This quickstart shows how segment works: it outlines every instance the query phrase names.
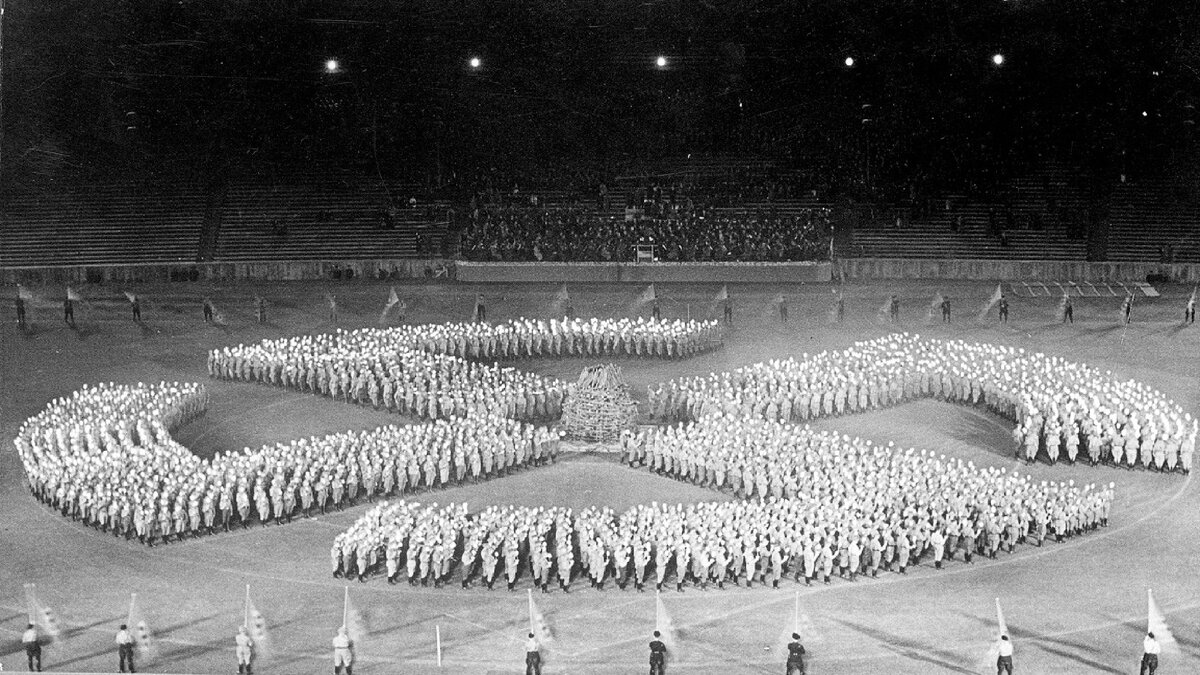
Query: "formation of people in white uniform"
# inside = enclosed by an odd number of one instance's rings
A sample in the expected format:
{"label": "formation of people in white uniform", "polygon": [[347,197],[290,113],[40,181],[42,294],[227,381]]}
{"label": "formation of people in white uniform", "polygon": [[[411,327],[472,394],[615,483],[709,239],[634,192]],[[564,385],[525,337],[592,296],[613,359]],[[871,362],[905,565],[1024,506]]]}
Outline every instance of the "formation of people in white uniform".
{"label": "formation of people in white uniform", "polygon": [[547,592],[552,582],[567,591],[577,579],[601,588],[610,580],[621,588],[673,587],[763,583],[777,587],[782,579],[830,582],[834,574],[851,580],[889,570],[900,573],[926,560],[941,569],[944,561],[1013,551],[1018,544],[1064,539],[1107,525],[1115,487],[1034,481],[1008,469],[983,468],[923,451],[904,450],[790,424],[716,413],[698,421],[629,436],[624,443],[623,460],[667,476],[731,494],[739,500],[681,505],[640,505],[622,513],[590,507],[577,513],[567,508],[492,507],[472,515],[464,504],[426,505],[402,501],[377,505],[337,538],[330,553],[333,574],[362,578],[381,572],[390,580],[439,586],[456,579],[465,587],[477,581],[491,588],[499,580],[511,590],[523,579]]}
{"label": "formation of people in white uniform", "polygon": [[896,334],[858,343],[847,349],[761,363],[729,372],[673,381],[648,391],[651,421],[694,420],[714,411],[792,422],[870,410],[928,397],[983,407],[1018,424],[1014,432],[1017,455],[1025,460],[1074,461],[1082,457],[1094,464],[1102,462],[1161,470],[1190,472],[1197,436],[1197,419],[1157,391],[1133,380],[1123,381],[1091,367],[1052,356],[1009,347],[953,340],[923,339],[916,335]]}
{"label": "formation of people in white uniform", "polygon": [[237,527],[289,520],[296,515],[341,508],[356,501],[503,475],[517,468],[552,461],[558,452],[559,432],[492,414],[479,413],[456,419],[307,438],[202,459],[171,438],[169,431],[203,413],[209,396],[200,384],[114,385],[89,386],[50,403],[44,411],[23,423],[15,440],[33,495],[67,515],[104,531],[151,544]]}
{"label": "formation of people in white uniform", "polygon": [[365,404],[429,419],[460,418],[468,415],[495,412],[509,418],[525,420],[558,419],[567,387],[565,382],[512,368],[481,364],[454,356],[426,352],[412,347],[411,333],[390,329],[366,329],[328,334],[293,337],[213,350],[208,356],[208,370],[212,377],[271,384],[351,402]]}

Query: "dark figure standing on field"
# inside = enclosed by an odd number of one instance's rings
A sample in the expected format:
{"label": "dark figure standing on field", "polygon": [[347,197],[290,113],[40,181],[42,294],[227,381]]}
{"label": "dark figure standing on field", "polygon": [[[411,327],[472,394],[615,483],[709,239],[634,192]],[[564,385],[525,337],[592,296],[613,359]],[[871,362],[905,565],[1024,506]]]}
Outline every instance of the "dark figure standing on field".
{"label": "dark figure standing on field", "polygon": [[69,297],[65,298],[63,303],[64,317],[64,322],[69,326],[73,328],[76,326],[74,317],[73,302]]}
{"label": "dark figure standing on field", "polygon": [[533,633],[528,633],[528,638],[526,644],[526,675],[541,675],[541,669],[540,646]]}
{"label": "dark figure standing on field", "polygon": [[779,315],[781,323],[787,324],[789,319],[788,312],[788,306],[786,298],[781,296],[779,302]]}
{"label": "dark figure standing on field", "polygon": [[654,639],[649,643],[650,653],[649,657],[650,675],[665,675],[665,662],[667,650],[666,646],[661,639],[661,633],[655,630],[653,634]]}
{"label": "dark figure standing on field", "polygon": [[1073,304],[1069,296],[1064,296],[1063,321],[1065,323],[1073,323]]}
{"label": "dark figure standing on field", "polygon": [[131,301],[131,307],[132,317],[135,322],[141,322],[140,298],[134,294]]}
{"label": "dark figure standing on field", "polygon": [[889,305],[889,316],[892,323],[899,323],[899,316],[900,308],[897,295],[893,294],[890,298]]}
{"label": "dark figure standing on field", "polygon": [[204,298],[202,304],[204,323],[212,323],[214,314],[213,306],[211,302],[208,298]]}
{"label": "dark figure standing on field", "polygon": [[37,629],[34,624],[29,623],[22,637],[22,644],[26,653],[28,662],[28,670],[31,672],[38,672],[42,671],[41,648]]}
{"label": "dark figure standing on field", "polygon": [[951,323],[951,312],[950,303],[948,298],[943,297],[942,301],[940,305],[943,323]]}
{"label": "dark figure standing on field", "polygon": [[1007,324],[1009,317],[1009,305],[1005,296],[1001,295],[1001,296],[998,302],[998,308],[999,318],[1001,322]]}
{"label": "dark figure standing on field", "polygon": [[133,648],[134,644],[134,639],[127,629],[127,625],[121,624],[118,632],[116,635],[114,642],[118,647],[119,653],[119,672],[126,673],[126,666],[128,663],[129,673],[135,673]]}
{"label": "dark figure standing on field", "polygon": [[1196,302],[1194,294],[1189,300],[1185,308],[1184,324],[1195,324]]}
{"label": "dark figure standing on field", "polygon": [[260,325],[266,323],[266,307],[265,300],[261,297],[256,297],[256,313],[257,321]]}
{"label": "dark figure standing on field", "polygon": [[23,330],[27,327],[26,319],[26,309],[24,300],[19,295],[15,300],[17,324],[19,328]]}
{"label": "dark figure standing on field", "polygon": [[1122,307],[1123,324],[1127,325],[1130,323],[1133,300],[1132,295],[1128,295],[1123,302]]}
{"label": "dark figure standing on field", "polygon": [[805,668],[804,661],[805,649],[800,641],[800,635],[797,633],[792,633],[792,641],[787,646],[788,652],[785,675],[805,675]]}
{"label": "dark figure standing on field", "polygon": [[723,311],[723,320],[726,325],[732,327],[733,323],[733,314],[732,299],[726,298],[724,302]]}

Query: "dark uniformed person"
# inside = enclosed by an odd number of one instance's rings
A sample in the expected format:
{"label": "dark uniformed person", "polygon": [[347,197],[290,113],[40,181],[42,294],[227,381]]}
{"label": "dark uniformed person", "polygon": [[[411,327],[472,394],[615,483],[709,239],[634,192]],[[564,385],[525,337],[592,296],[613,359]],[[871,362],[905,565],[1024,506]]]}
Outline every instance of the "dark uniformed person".
{"label": "dark uniformed person", "polygon": [[131,307],[132,317],[135,322],[141,322],[140,297],[134,294],[131,299]]}
{"label": "dark uniformed person", "polygon": [[1123,303],[1122,307],[1123,323],[1127,325],[1130,323],[1132,306],[1133,299],[1131,295],[1127,295]]}
{"label": "dark uniformed person", "polygon": [[28,670],[32,672],[38,672],[42,671],[41,655],[41,647],[37,629],[34,624],[29,623],[22,637],[22,644],[26,653],[28,662]]}
{"label": "dark uniformed person", "polygon": [[653,319],[657,320],[661,320],[661,311],[659,303],[657,299],[654,299],[652,306],[652,310],[651,314]]}
{"label": "dark uniformed person", "polygon": [[64,299],[63,307],[64,311],[64,322],[70,327],[74,328],[75,324],[73,308],[73,302],[69,296]]}
{"label": "dark uniformed person", "polygon": [[779,302],[779,315],[781,323],[788,323],[789,318],[788,313],[788,306],[786,298],[780,295]]}
{"label": "dark uniformed person", "polygon": [[541,668],[540,647],[538,642],[533,633],[531,631],[526,642],[526,675],[541,675]]}
{"label": "dark uniformed person", "polygon": [[134,640],[132,636],[129,632],[126,624],[121,624],[118,632],[113,642],[118,646],[119,654],[119,672],[126,673],[126,666],[128,663],[128,672],[135,673],[133,648],[134,644]]}
{"label": "dark uniformed person", "polygon": [[26,311],[24,299],[18,295],[15,301],[16,307],[16,314],[18,326],[22,330],[26,328]]}
{"label": "dark uniformed person", "polygon": [[256,297],[256,312],[257,322],[263,325],[266,321],[266,307],[265,300],[261,297]]}
{"label": "dark uniformed person", "polygon": [[893,323],[898,323],[900,307],[897,295],[893,294],[890,298],[889,305],[889,314],[890,318]]}
{"label": "dark uniformed person", "polygon": [[575,318],[575,311],[572,302],[568,299],[566,302],[564,310],[564,316],[569,319]]}
{"label": "dark uniformed person", "polygon": [[949,299],[944,296],[940,305],[943,322],[948,323],[951,321],[951,312]]}
{"label": "dark uniformed person", "polygon": [[214,314],[213,306],[211,302],[208,298],[204,298],[202,303],[204,323],[212,323]]}
{"label": "dark uniformed person", "polygon": [[844,296],[839,294],[835,303],[836,313],[836,319],[837,323],[842,323],[844,319],[845,309],[845,305]]}
{"label": "dark uniformed person", "polygon": [[797,633],[792,633],[792,641],[787,645],[788,651],[786,675],[805,675],[805,670],[804,659],[805,649],[800,642],[800,635]]}
{"label": "dark uniformed person", "polygon": [[1002,294],[998,302],[998,308],[999,318],[1002,323],[1007,323],[1009,316],[1009,305],[1005,296]]}
{"label": "dark uniformed person", "polygon": [[1064,296],[1063,315],[1063,323],[1073,323],[1073,304],[1069,296]]}
{"label": "dark uniformed person", "polygon": [[484,304],[482,295],[480,293],[476,298],[475,315],[476,313],[475,320],[478,322],[486,322],[486,308]]}
{"label": "dark uniformed person", "polygon": [[665,663],[667,650],[666,646],[661,639],[661,633],[657,630],[653,632],[653,640],[649,643],[650,653],[649,657],[650,675],[665,675]]}
{"label": "dark uniformed person", "polygon": [[1185,311],[1184,324],[1195,324],[1196,302],[1195,296],[1193,293],[1185,307]]}

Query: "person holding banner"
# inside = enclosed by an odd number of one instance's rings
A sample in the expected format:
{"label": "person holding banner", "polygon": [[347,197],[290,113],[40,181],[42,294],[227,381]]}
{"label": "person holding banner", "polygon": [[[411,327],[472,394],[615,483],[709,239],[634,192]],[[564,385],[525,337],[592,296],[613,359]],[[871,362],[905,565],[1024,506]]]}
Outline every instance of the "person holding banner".
{"label": "person holding banner", "polygon": [[239,675],[252,675],[251,664],[253,653],[253,642],[248,634],[248,628],[244,625],[239,627],[238,633],[235,637],[235,654],[238,661],[238,669]]}
{"label": "person holding banner", "polygon": [[126,624],[121,624],[118,632],[115,637],[114,642],[118,647],[119,655],[119,672],[123,673],[126,672],[126,664],[128,664],[129,673],[135,673],[134,658],[134,640],[128,629]]}
{"label": "person holding banner", "polygon": [[1002,634],[998,643],[997,675],[1012,675],[1013,671],[1013,645],[1006,634]]}
{"label": "person holding banner", "polygon": [[42,671],[41,646],[37,629],[33,623],[29,623],[22,637],[22,642],[28,661],[28,670],[32,672],[38,672]]}
{"label": "person holding banner", "polygon": [[540,645],[534,634],[531,631],[525,644],[526,657],[525,661],[526,665],[526,675],[541,675],[541,666]]}
{"label": "person holding banner", "polygon": [[791,633],[792,641],[787,645],[788,653],[786,668],[786,675],[805,675],[805,666],[804,661],[805,649],[800,641],[800,635],[797,633]]}
{"label": "person holding banner", "polygon": [[667,651],[667,647],[661,639],[661,632],[657,630],[653,632],[653,640],[649,643],[650,655],[649,654],[650,675],[665,675],[665,664]]}
{"label": "person holding banner", "polygon": [[344,669],[346,675],[352,675],[352,667],[353,659],[352,642],[349,637],[345,626],[341,626],[332,641],[333,650],[334,667],[335,675],[340,675]]}
{"label": "person holding banner", "polygon": [[1161,647],[1157,641],[1153,632],[1148,632],[1143,644],[1144,650],[1140,668],[1140,675],[1156,675]]}

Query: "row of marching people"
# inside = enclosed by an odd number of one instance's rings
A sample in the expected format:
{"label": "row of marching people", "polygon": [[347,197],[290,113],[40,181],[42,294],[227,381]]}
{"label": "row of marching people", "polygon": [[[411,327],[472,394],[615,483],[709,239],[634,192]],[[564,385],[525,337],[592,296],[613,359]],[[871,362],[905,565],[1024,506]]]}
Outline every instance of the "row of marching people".
{"label": "row of marching people", "polygon": [[422,425],[386,426],[367,431],[338,433],[201,458],[171,438],[171,430],[203,413],[209,396],[201,384],[164,383],[90,386],[51,402],[46,409],[23,424],[14,441],[33,495],[71,517],[118,536],[136,537],[147,545],[236,527],[285,521],[302,514],[340,508],[362,499],[409,493],[507,474],[517,468],[550,462],[558,455],[559,432],[495,415],[480,414]]}
{"label": "row of marching people", "polygon": [[1005,469],[978,469],[975,465],[774,422],[714,415],[692,424],[657,430],[626,441],[625,462],[733,495],[738,501],[677,505],[641,505],[618,515],[610,509],[492,507],[472,515],[464,505],[437,506],[400,502],[377,506],[338,537],[331,551],[333,573],[364,578],[379,570],[391,580],[441,585],[457,578],[462,584],[504,582],[512,589],[523,576],[547,592],[553,580],[566,591],[576,578],[585,578],[598,588],[612,579],[620,588],[694,584],[702,587],[762,581],[776,587],[783,578],[828,581],[836,573],[851,579],[889,569],[902,574],[927,556],[937,568],[959,555],[968,563],[977,555],[993,556],[1027,542],[1040,544],[1051,536],[1057,541],[1107,525],[1115,487],[1039,482]]}
{"label": "row of marching people", "polygon": [[649,391],[650,419],[665,422],[693,420],[714,412],[794,422],[871,410],[929,397],[985,408],[1018,424],[1014,434],[1020,458],[1055,462],[1085,457],[1094,464],[1102,461],[1190,473],[1199,422],[1162,393],[1146,385],[1055,356],[991,344],[923,338],[917,335],[894,334],[858,343],[846,349],[765,362],[724,373],[673,381]]}

